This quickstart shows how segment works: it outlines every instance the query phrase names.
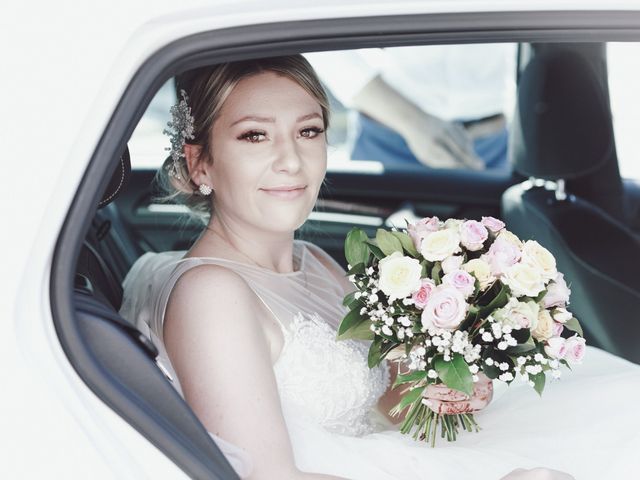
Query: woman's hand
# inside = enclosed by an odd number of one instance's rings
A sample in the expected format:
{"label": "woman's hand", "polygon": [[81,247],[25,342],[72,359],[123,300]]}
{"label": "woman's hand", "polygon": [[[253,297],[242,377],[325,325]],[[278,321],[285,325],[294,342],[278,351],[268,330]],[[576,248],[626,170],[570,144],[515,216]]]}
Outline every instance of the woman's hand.
{"label": "woman's hand", "polygon": [[470,397],[465,393],[449,388],[445,385],[428,385],[423,394],[428,402],[428,406],[435,412],[439,414],[456,414],[469,413],[481,410],[489,404],[493,395],[493,388],[492,381],[484,373],[478,372],[479,380],[474,383],[473,395]]}

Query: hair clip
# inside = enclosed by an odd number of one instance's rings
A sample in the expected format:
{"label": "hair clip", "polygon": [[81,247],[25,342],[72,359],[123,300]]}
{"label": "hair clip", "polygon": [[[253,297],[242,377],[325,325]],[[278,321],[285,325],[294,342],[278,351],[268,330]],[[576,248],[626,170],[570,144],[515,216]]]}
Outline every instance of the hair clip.
{"label": "hair clip", "polygon": [[180,92],[182,99],[176,102],[170,109],[172,120],[167,123],[168,129],[163,129],[163,134],[168,135],[170,139],[171,146],[164,149],[169,151],[173,161],[172,165],[167,166],[168,173],[177,179],[181,179],[180,170],[180,158],[186,158],[184,151],[184,147],[186,139],[194,139],[194,118],[191,114],[191,109],[187,102],[188,98],[186,92],[181,89]]}

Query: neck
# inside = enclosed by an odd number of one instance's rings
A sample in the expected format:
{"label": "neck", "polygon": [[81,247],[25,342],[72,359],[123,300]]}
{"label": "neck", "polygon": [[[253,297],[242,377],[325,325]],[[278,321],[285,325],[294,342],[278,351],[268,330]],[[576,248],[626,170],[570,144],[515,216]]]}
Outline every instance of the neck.
{"label": "neck", "polygon": [[234,260],[253,264],[280,273],[289,273],[294,271],[293,258],[293,232],[275,233],[271,234],[263,231],[257,231],[251,228],[243,228],[237,225],[233,226],[214,215],[199,240],[202,250],[211,250],[222,253],[227,257],[235,256]]}

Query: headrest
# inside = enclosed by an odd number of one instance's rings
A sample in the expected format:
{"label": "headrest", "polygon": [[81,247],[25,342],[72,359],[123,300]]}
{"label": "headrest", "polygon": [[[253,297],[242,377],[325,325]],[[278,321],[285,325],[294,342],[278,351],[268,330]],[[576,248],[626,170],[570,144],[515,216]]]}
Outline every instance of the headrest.
{"label": "headrest", "polygon": [[522,73],[518,88],[518,111],[514,117],[511,141],[513,168],[523,175],[550,180],[563,179],[573,179],[592,173],[602,167],[615,152],[612,118],[607,99],[606,78],[600,79],[594,67],[578,51],[553,47],[535,54]]}
{"label": "headrest", "polygon": [[126,145],[125,149],[114,169],[113,173],[106,191],[98,205],[98,208],[102,208],[113,201],[126,185],[129,179],[131,170],[130,157],[129,151]]}

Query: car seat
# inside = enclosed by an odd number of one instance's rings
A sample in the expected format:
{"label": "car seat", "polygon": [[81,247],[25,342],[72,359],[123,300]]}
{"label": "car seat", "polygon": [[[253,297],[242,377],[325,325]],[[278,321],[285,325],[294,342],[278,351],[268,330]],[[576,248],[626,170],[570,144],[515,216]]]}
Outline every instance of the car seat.
{"label": "car seat", "polygon": [[640,364],[640,241],[623,221],[623,192],[616,158],[614,137],[604,64],[593,61],[604,58],[601,45],[564,46],[547,44],[538,48],[522,72],[518,88],[517,108],[511,134],[511,153],[514,170],[529,179],[506,190],[502,198],[502,215],[509,229],[521,237],[537,240],[555,255],[559,271],[564,273],[572,291],[570,309],[583,325],[587,342]]}

